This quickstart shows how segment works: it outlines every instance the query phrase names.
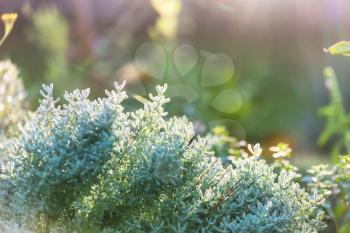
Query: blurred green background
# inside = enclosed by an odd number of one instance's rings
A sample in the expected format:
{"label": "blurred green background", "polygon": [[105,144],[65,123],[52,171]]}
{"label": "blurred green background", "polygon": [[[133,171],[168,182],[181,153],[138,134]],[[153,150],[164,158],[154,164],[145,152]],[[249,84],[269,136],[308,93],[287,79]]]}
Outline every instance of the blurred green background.
{"label": "blurred green background", "polygon": [[[350,92],[346,90],[350,83],[349,75],[350,60],[339,57],[330,57],[321,50],[337,41],[349,39],[350,27],[350,2],[346,0],[271,0],[267,1],[257,0],[236,1],[232,0],[131,0],[73,0],[39,1],[5,0],[0,2],[1,13],[17,12],[19,16],[13,31],[1,48],[0,58],[9,58],[19,67],[33,107],[37,106],[38,92],[42,83],[54,83],[58,95],[75,88],[91,87],[95,96],[103,95],[103,90],[112,86],[113,81],[126,80],[130,93],[143,96],[157,84],[169,83],[169,94],[175,100],[166,107],[174,115],[186,115],[195,122],[199,132],[219,124],[225,125],[234,136],[254,142],[259,141],[270,146],[278,141],[288,142],[299,154],[327,154],[329,147],[319,148],[316,142],[322,128],[322,120],[317,113],[319,108],[329,101],[322,74],[324,66],[332,66],[337,72],[346,105],[350,100]],[[128,101],[131,108],[138,102],[132,99]]]}

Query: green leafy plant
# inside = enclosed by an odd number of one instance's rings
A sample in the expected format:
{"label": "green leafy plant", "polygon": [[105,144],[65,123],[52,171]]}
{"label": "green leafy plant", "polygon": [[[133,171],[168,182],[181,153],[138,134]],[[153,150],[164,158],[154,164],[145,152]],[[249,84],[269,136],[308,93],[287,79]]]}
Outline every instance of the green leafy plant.
{"label": "green leafy plant", "polygon": [[311,191],[315,191],[321,194],[327,198],[327,200],[324,205],[327,211],[328,216],[334,224],[338,232],[346,233],[349,232],[350,200],[350,158],[347,154],[347,156],[340,156],[337,163],[334,165],[325,165],[323,164],[315,166],[308,170],[308,172],[310,175],[308,179],[307,176],[304,177],[307,182],[308,187]]}
{"label": "green leafy plant", "polygon": [[[337,141],[333,146],[332,153],[334,160],[336,160],[338,155],[344,152],[350,155],[350,118],[346,111],[343,101],[342,96],[336,76],[334,71],[331,67],[327,67],[324,69],[325,83],[327,88],[330,96],[330,101],[328,105],[320,109],[320,114],[326,119],[325,128],[322,133],[319,139],[319,144],[323,145],[329,141],[331,137],[338,136]],[[350,53],[350,41],[340,41],[326,49],[324,51],[333,55],[339,55],[348,56]]]}
{"label": "green leafy plant", "polygon": [[[349,232],[350,200],[350,174],[350,161],[349,157],[350,151],[350,118],[345,108],[337,78],[334,71],[331,67],[326,67],[324,70],[325,81],[326,87],[329,93],[330,100],[328,105],[320,109],[320,113],[325,119],[325,127],[319,138],[319,144],[324,145],[334,138],[335,142],[332,146],[331,154],[334,165],[327,165],[323,164],[315,166],[308,170],[309,176],[302,177],[310,190],[323,194],[327,199],[324,206],[327,211],[327,214],[334,224],[337,232],[345,233]],[[341,41],[324,50],[332,55],[341,55],[348,56],[350,51],[350,42],[346,41]],[[348,155],[339,156],[344,153]]]}
{"label": "green leafy plant", "polygon": [[350,119],[344,107],[343,101],[341,93],[337,79],[335,73],[333,69],[327,66],[324,71],[325,79],[325,83],[329,93],[330,101],[328,105],[320,109],[320,113],[325,119],[325,127],[322,133],[319,138],[319,144],[324,145],[333,137],[337,137],[337,142],[333,145],[332,154],[333,160],[336,161],[338,155],[344,152],[350,154]]}

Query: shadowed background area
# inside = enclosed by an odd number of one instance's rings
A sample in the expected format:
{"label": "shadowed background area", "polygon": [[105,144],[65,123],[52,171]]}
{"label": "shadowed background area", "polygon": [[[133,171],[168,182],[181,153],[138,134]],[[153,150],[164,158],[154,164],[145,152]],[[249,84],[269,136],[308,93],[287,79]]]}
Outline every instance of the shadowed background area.
{"label": "shadowed background area", "polygon": [[[13,1],[7,0],[0,3],[0,13],[12,11],[20,13],[13,32],[1,48],[1,57],[9,58],[21,68],[21,75],[28,90],[33,107],[37,104],[38,90],[43,82],[55,84],[57,94],[61,94],[63,90],[91,86],[98,95],[102,95],[104,89],[111,86],[113,81],[126,79],[131,92],[142,96],[159,83],[169,83],[169,95],[174,96],[174,103],[167,106],[170,113],[178,115],[185,114],[203,128],[223,123],[233,135],[253,141],[259,140],[269,145],[279,141],[285,141],[293,145],[297,151],[320,152],[320,148],[315,145],[322,127],[322,121],[317,114],[318,108],[329,100],[324,84],[322,72],[325,66],[331,65],[337,72],[346,104],[350,99],[348,88],[349,60],[323,54],[322,49],[337,41],[349,39],[350,25],[350,2],[345,0],[300,0],[270,1],[252,0],[239,1],[233,0],[173,0],[169,1],[119,0],[101,0]],[[131,108],[138,103],[134,100],[128,100]]]}

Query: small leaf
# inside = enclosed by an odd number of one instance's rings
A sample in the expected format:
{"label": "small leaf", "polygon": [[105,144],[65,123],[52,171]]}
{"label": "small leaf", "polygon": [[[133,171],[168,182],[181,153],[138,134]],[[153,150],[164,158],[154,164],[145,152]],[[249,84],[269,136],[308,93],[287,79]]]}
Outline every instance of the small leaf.
{"label": "small leaf", "polygon": [[341,41],[336,43],[330,47],[326,49],[324,49],[324,52],[329,53],[332,55],[339,55],[350,56],[350,41]]}
{"label": "small leaf", "polygon": [[1,15],[1,19],[4,25],[4,34],[0,41],[0,46],[3,43],[11,31],[16,20],[18,15],[15,13],[8,13]]}

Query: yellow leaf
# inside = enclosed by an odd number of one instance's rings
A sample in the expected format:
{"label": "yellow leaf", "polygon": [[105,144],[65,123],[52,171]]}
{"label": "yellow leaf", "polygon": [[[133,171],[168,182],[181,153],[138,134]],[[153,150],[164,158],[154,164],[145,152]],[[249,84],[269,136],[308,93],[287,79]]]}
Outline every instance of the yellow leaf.
{"label": "yellow leaf", "polygon": [[330,53],[332,55],[339,55],[350,56],[350,41],[341,41],[336,43],[330,47],[323,50],[327,53]]}
{"label": "yellow leaf", "polygon": [[4,25],[5,31],[4,29],[4,34],[0,41],[0,45],[2,44],[7,37],[11,31],[16,20],[18,16],[16,13],[7,13],[2,15],[1,14],[1,19]]}

